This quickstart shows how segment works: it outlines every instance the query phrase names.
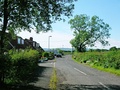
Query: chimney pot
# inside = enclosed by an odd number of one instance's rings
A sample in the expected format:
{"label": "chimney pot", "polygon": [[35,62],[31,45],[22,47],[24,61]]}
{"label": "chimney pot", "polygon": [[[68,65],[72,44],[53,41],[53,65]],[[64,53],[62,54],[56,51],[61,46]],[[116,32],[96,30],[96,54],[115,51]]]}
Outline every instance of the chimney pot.
{"label": "chimney pot", "polygon": [[33,41],[33,37],[30,37],[30,41]]}

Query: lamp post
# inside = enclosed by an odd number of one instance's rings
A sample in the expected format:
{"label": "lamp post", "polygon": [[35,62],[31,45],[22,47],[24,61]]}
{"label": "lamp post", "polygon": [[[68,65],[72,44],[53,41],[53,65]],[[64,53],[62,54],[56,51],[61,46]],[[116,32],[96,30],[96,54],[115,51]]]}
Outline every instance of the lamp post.
{"label": "lamp post", "polygon": [[51,37],[53,36],[49,36],[48,39],[48,50],[50,50],[50,37]]}

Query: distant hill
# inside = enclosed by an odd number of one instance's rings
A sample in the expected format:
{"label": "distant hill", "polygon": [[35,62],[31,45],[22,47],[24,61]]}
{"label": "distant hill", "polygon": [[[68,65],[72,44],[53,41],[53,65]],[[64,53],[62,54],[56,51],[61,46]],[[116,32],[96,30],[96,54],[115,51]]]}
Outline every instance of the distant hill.
{"label": "distant hill", "polygon": [[[51,48],[51,50],[54,50],[59,49],[65,51],[72,51],[76,49],[72,48],[74,49],[70,48]],[[43,48],[45,52],[46,51],[51,51],[47,48]]]}

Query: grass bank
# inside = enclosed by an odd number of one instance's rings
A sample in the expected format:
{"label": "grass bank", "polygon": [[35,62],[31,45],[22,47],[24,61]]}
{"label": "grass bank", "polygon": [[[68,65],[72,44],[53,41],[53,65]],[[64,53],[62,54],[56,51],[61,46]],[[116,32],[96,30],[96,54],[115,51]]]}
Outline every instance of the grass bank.
{"label": "grass bank", "polygon": [[120,51],[108,51],[106,52],[88,52],[80,53],[76,52],[73,54],[73,58],[76,62],[85,64],[97,69],[108,72],[115,74],[120,76],[120,53],[119,55]]}
{"label": "grass bank", "polygon": [[105,68],[98,66],[94,66],[96,65],[92,66],[90,67],[92,67],[102,71],[108,72],[116,75],[120,76],[120,70],[117,70],[113,68]]}
{"label": "grass bank", "polygon": [[74,59],[73,59],[76,63],[81,64],[87,65],[93,68],[103,71],[108,72],[114,74],[118,76],[120,76],[120,70],[117,70],[113,68],[106,68],[99,66],[89,64],[85,63],[81,63],[77,61]]}

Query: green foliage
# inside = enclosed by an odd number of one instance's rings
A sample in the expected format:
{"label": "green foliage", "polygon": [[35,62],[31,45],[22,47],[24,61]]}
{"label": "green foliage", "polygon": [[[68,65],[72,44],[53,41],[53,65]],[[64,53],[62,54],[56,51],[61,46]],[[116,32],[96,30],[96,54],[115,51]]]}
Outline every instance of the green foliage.
{"label": "green foliage", "polygon": [[35,50],[33,50],[29,49],[31,50],[26,50],[22,51],[22,50],[18,52],[19,51],[11,50],[10,49],[9,54],[10,60],[9,58],[9,63],[6,64],[9,64],[5,67],[9,67],[6,71],[6,73],[5,82],[10,83],[27,83],[28,79],[28,78],[36,68],[38,66],[37,64],[39,56],[39,53]]}
{"label": "green foliage", "polygon": [[[72,10],[74,9],[74,5],[72,3],[73,1],[77,1],[75,0],[64,1],[60,0],[57,1],[53,0],[17,0],[0,0],[0,32],[1,30],[0,37],[0,55],[4,57],[0,57],[0,61],[3,66],[4,64],[5,57],[4,54],[3,54],[6,49],[5,46],[5,41],[4,43],[5,35],[6,31],[7,31],[12,34],[13,36],[15,32],[16,33],[23,31],[21,30],[25,30],[29,31],[34,30],[38,33],[41,31],[46,32],[52,29],[51,24],[58,20],[62,20],[64,19],[60,17],[63,15],[68,17],[72,15]],[[26,58],[21,57],[21,53],[20,56],[18,53],[18,59],[15,55],[14,58],[19,60],[19,57],[24,60]],[[0,75],[0,83],[3,76],[4,79],[4,71],[0,71],[3,75]],[[31,57],[26,57],[27,59]]]}
{"label": "green foliage", "polygon": [[4,83],[4,78],[7,74],[7,73],[10,68],[10,66],[11,64],[9,55],[6,53],[4,54],[0,54],[0,78],[2,83]]}
{"label": "green foliage", "polygon": [[[28,31],[29,31],[33,30],[29,28],[33,28],[34,25],[36,29],[36,32],[42,31],[47,32],[45,31],[51,30],[51,24],[57,20],[62,20],[61,16],[63,15],[66,16],[71,16],[72,10],[74,9],[74,5],[72,3],[73,1],[77,1],[75,0],[64,1],[60,0],[59,1],[49,0],[18,0],[20,1],[12,0],[14,1],[8,0],[1,0],[0,3],[0,22],[4,22],[2,21],[5,20],[7,28],[10,32],[13,32],[19,29],[24,29],[24,30],[28,29]],[[17,31],[18,32],[22,30]],[[5,15],[4,13],[5,11]]]}
{"label": "green foliage", "polygon": [[42,58],[40,59],[45,59],[46,58],[51,60],[54,59],[54,53],[50,52],[43,52],[42,54]]}
{"label": "green foliage", "polygon": [[117,49],[114,45],[114,47],[112,47],[111,46],[110,51],[117,51]]}
{"label": "green foliage", "polygon": [[55,58],[54,55],[54,53],[50,52],[49,53],[49,58],[47,58],[51,60]]}
{"label": "green foliage", "polygon": [[110,68],[106,68],[99,66],[91,66],[94,68],[104,71],[112,73],[120,76],[120,70],[118,69]]}
{"label": "green foliage", "polygon": [[71,55],[73,53],[70,51],[64,51],[64,55]]}
{"label": "green foliage", "polygon": [[72,18],[69,22],[70,26],[71,24],[71,29],[75,30],[74,31],[74,34],[72,34],[76,37],[70,41],[70,42],[75,49],[80,52],[84,52],[86,50],[86,46],[92,46],[90,47],[94,46],[96,41],[100,42],[101,44],[105,46],[106,45],[108,45],[108,41],[106,41],[107,37],[108,39],[110,35],[109,32],[110,28],[111,29],[108,24],[104,23],[102,19],[101,19],[97,16],[92,16],[91,18],[88,16],[84,14],[80,14],[82,15],[76,15],[73,20]]}
{"label": "green foliage", "polygon": [[59,49],[57,49],[58,53],[62,54],[63,55],[64,55],[63,50]]}
{"label": "green foliage", "polygon": [[97,52],[93,51],[95,52],[91,52],[79,53],[75,52],[73,56],[73,58],[77,61],[81,63],[86,63],[91,65],[100,66],[105,68],[109,68],[120,69],[120,53],[119,55],[120,51],[120,50],[118,51],[111,51]]}
{"label": "green foliage", "polygon": [[47,57],[48,58],[49,57],[49,53],[47,52],[43,52],[42,55],[42,57]]}

